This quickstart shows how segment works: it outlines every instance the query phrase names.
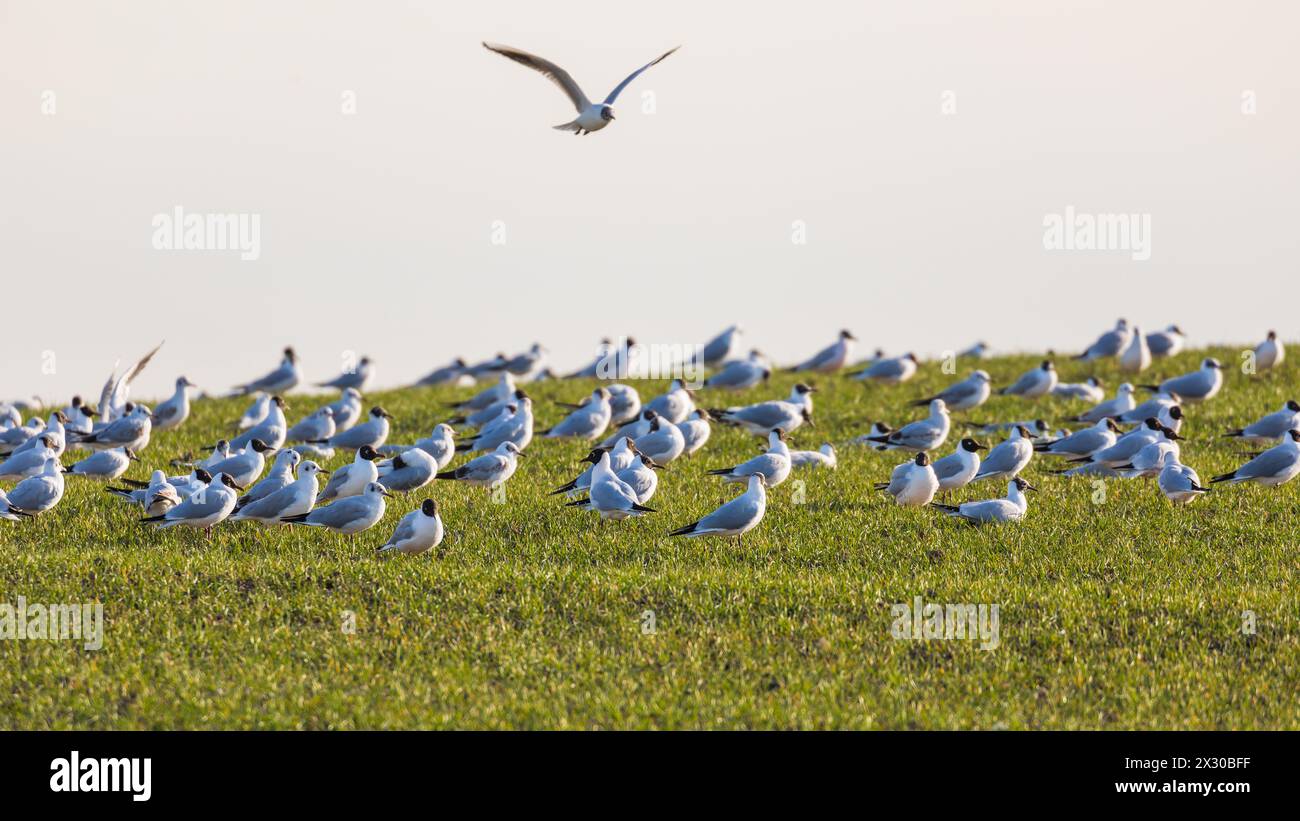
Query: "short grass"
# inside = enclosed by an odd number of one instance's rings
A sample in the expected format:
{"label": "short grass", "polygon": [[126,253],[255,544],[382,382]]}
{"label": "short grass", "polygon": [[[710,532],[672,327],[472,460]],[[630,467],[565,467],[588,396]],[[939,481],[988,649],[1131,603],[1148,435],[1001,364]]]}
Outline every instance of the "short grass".
{"label": "short grass", "polygon": [[[153,531],[137,524],[138,511],[106,495],[99,484],[75,478],[61,506],[29,523],[0,522],[0,602],[104,602],[106,624],[104,649],[87,652],[77,642],[0,641],[0,727],[39,728],[1294,728],[1298,726],[1297,504],[1300,486],[1223,488],[1189,508],[1173,509],[1149,481],[1108,481],[1104,504],[1094,504],[1091,481],[1047,476],[1037,458],[1026,475],[1041,489],[1019,525],[976,529],[924,509],[900,509],[870,489],[901,457],[845,446],[838,471],[803,473],[803,504],[792,481],[772,491],[766,520],[743,541],[674,539],[664,536],[737,492],[704,472],[751,456],[757,439],[721,428],[704,451],[666,471],[650,517],[605,525],[545,494],[577,472],[580,443],[536,440],[501,505],[472,489],[441,482],[393,503],[380,527],[352,539],[308,529],[221,526],[211,542],[189,530]],[[1227,386],[1216,400],[1189,408],[1184,458],[1207,479],[1240,463],[1242,449],[1216,436],[1300,393],[1294,360],[1274,374],[1250,377],[1238,372],[1239,350],[1211,350],[1229,366]],[[844,442],[881,417],[895,424],[919,413],[904,404],[952,380],[930,362],[904,387],[866,387],[841,377],[818,377],[817,427],[796,432],[799,446]],[[999,604],[1001,646],[986,652],[969,642],[893,640],[890,607],[919,595],[927,601]],[[440,500],[451,536],[435,554],[379,559],[374,553],[400,517],[430,493]],[[156,436],[134,478],[212,439],[243,411],[242,401],[202,401],[181,431]],[[443,404],[466,390],[407,390],[375,395],[398,419],[392,441],[410,441],[448,414]],[[1059,421],[1085,408],[1080,402],[996,398],[970,417]],[[531,385],[542,428],[562,415],[550,399],[578,400],[592,387],[579,381]],[[791,376],[742,394],[703,394],[703,404],[739,403],[787,394]],[[982,363],[1002,385],[1033,364],[1035,357],[1009,357]],[[1204,351],[1157,363],[1142,381],[1193,369]],[[1090,367],[1061,363],[1071,382],[1094,372],[1112,386],[1120,380],[1110,364]],[[316,397],[293,397],[293,419],[317,405]],[[962,497],[1001,495],[1001,484],[985,483]],[[1243,633],[1243,610],[1255,613],[1257,633]],[[642,631],[646,610],[654,612],[654,632]],[[355,633],[342,630],[348,611],[356,615]],[[639,388],[651,397],[663,384],[649,381]]]}

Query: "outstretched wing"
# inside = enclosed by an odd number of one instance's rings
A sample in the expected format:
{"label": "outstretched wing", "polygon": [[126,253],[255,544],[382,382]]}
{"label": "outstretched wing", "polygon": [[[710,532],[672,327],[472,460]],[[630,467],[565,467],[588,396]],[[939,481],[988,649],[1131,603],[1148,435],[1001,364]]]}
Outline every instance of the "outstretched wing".
{"label": "outstretched wing", "polygon": [[535,55],[507,46],[482,42],[485,48],[541,73],[561,88],[569,98],[579,113],[587,109],[591,104],[581,89],[567,72],[553,63]]}
{"label": "outstretched wing", "polygon": [[648,68],[660,62],[680,48],[679,46],[672,49],[638,69],[626,78],[613,90],[609,94],[602,103],[608,105],[613,104],[616,99],[623,89]]}

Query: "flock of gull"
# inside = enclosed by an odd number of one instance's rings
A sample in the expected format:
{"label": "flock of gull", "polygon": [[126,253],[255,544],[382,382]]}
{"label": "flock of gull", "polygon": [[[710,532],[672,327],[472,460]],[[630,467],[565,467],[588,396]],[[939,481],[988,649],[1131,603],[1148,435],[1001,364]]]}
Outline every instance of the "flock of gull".
{"label": "flock of gull", "polygon": [[[107,492],[142,509],[145,525],[211,530],[220,523],[309,526],[353,536],[382,521],[388,501],[438,481],[460,482],[496,494],[512,478],[534,437],[584,442],[583,471],[551,493],[567,498],[567,505],[614,521],[650,514],[662,467],[705,448],[714,424],[730,425],[762,438],[766,446],[757,457],[708,473],[745,490],[703,518],[670,531],[670,535],[741,537],[763,521],[769,489],[784,483],[795,470],[837,468],[837,450],[829,443],[816,450],[791,450],[788,436],[813,420],[814,386],[800,380],[787,396],[741,406],[699,406],[698,392],[677,378],[664,393],[644,401],[634,386],[636,343],[603,341],[593,362],[567,375],[550,370],[543,346],[471,364],[458,358],[415,383],[452,386],[468,390],[426,437],[405,446],[387,442],[392,418],[383,407],[362,404],[374,374],[372,361],[363,359],[323,386],[340,395],[290,425],[284,395],[305,383],[293,348],[286,349],[278,368],[230,393],[252,398],[232,437],[215,442],[206,458],[177,460],[187,471],[175,476],[156,469],[148,481],[125,480],[124,474],[157,434],[176,430],[189,419],[195,384],[180,376],[173,394],[153,408],[129,400],[130,384],[158,350],[106,381],[97,408],[76,397],[67,407],[23,420],[24,403],[0,403],[0,483],[16,483],[0,493],[0,518],[21,522],[58,506],[69,476],[105,482]],[[1191,503],[1217,483],[1283,484],[1300,472],[1300,405],[1294,400],[1225,435],[1265,450],[1207,484],[1182,457],[1179,433],[1188,407],[1214,399],[1224,384],[1222,363],[1206,357],[1197,370],[1150,385],[1121,384],[1109,399],[1099,379],[1064,384],[1050,358],[999,389],[982,368],[913,404],[925,415],[896,428],[878,420],[850,444],[908,455],[877,488],[902,506],[927,506],[972,524],[1018,521],[1026,515],[1031,484],[1021,475],[1035,456],[1057,461],[1053,473],[1068,476],[1150,478],[1171,503]],[[965,422],[969,430],[948,454],[936,457],[953,433],[952,415],[980,408],[995,392],[1029,401],[1052,394],[1092,404],[1073,418],[1075,429],[1053,431],[1043,421]],[[759,350],[744,351],[741,326],[731,326],[702,347],[697,363],[710,373],[701,385],[710,395],[765,385],[774,367]],[[1185,347],[1185,336],[1177,326],[1149,334],[1121,320],[1074,359],[1083,363],[1115,358],[1121,371],[1135,375]],[[879,385],[900,385],[917,373],[919,359],[911,354],[852,362],[856,337],[843,330],[832,344],[788,370],[801,374],[836,375]],[[533,404],[523,385],[544,379],[597,378],[612,371],[628,381],[606,378],[551,428],[535,430]],[[440,544],[445,531],[437,502],[428,497],[402,518],[379,552],[421,553]],[[1005,496],[946,505],[947,494],[988,479],[1006,483]],[[1250,354],[1257,374],[1281,364],[1286,350],[1272,331]],[[983,360],[990,351],[983,342],[956,355],[958,359]],[[329,473],[318,463],[348,453],[352,460]],[[990,448],[978,439],[1004,433],[1007,438]],[[75,451],[88,455],[65,466],[62,459]]]}

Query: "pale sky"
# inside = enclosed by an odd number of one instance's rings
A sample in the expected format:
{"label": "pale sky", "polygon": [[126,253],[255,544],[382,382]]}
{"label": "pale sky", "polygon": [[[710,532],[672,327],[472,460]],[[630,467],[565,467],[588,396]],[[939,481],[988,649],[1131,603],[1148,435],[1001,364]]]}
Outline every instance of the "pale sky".
{"label": "pale sky", "polygon": [[[180,372],[213,392],[271,369],[285,344],[296,345],[308,377],[332,377],[347,349],[373,357],[381,385],[402,384],[459,354],[475,359],[544,342],[560,370],[589,360],[600,335],[632,334],[644,342],[696,343],[736,320],[778,362],[803,358],[847,326],[869,347],[934,354],[985,337],[996,349],[1080,349],[1122,314],[1145,328],[1179,322],[1195,344],[1257,340],[1269,327],[1298,338],[1300,182],[1300,10],[1289,2],[823,2],[779,3],[443,2],[0,2],[0,249],[7,293],[0,398],[96,394],[115,359],[130,360],[167,338],[133,395],[163,394]],[[598,100],[632,70],[676,44],[683,48],[628,87],[607,130],[580,138],[549,128],[575,117],[566,97],[542,77],[480,47],[482,39],[505,43],[554,59]],[[156,251],[152,219],[173,209],[260,215],[261,257],[242,262],[237,251]],[[1149,214],[1152,258],[1135,262],[1127,252],[1045,250],[1043,219],[1070,206],[1087,214]],[[343,114],[345,92],[355,96],[355,114]],[[807,243],[791,242],[799,222]]]}

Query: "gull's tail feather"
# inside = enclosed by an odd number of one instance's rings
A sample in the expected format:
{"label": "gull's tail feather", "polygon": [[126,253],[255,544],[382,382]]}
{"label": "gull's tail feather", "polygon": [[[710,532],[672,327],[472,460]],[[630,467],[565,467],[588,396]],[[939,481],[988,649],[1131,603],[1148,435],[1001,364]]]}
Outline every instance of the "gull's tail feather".
{"label": "gull's tail feather", "polygon": [[698,522],[694,522],[690,524],[670,532],[668,536],[688,535],[694,532],[697,528]]}
{"label": "gull's tail feather", "polygon": [[578,124],[578,120],[576,119],[567,123],[553,126],[554,130],[577,132],[581,131],[581,128]]}

